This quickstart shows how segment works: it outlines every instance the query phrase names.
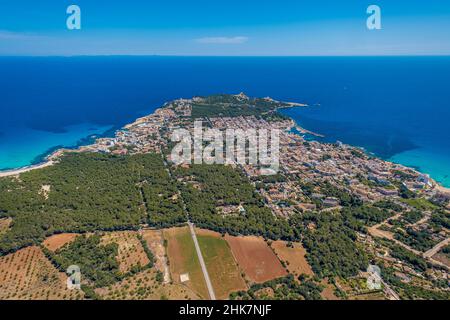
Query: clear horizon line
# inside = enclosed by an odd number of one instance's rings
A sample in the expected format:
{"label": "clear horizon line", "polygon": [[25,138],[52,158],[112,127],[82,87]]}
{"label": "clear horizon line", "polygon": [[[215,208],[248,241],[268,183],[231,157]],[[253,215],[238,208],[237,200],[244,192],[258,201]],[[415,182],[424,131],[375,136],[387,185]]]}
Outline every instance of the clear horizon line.
{"label": "clear horizon line", "polygon": [[377,54],[347,55],[344,54],[340,55],[194,55],[160,54],[88,54],[60,55],[27,55],[23,54],[15,55],[4,55],[0,54],[0,58],[13,57],[64,57],[68,58],[73,57],[196,57],[200,57],[208,58],[206,57],[233,58],[260,58],[268,58],[272,57],[277,58],[312,57],[450,57],[450,53],[446,54],[387,54],[375,55]]}

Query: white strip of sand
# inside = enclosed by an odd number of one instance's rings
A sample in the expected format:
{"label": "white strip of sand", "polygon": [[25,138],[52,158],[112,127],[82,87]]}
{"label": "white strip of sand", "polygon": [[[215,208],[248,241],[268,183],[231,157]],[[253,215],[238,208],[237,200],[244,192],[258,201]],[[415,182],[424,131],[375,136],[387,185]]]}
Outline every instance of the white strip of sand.
{"label": "white strip of sand", "polygon": [[25,167],[17,169],[12,170],[0,171],[0,178],[3,177],[13,176],[36,169],[39,169],[44,168],[50,166],[54,164],[54,161],[50,160],[49,161],[39,164]]}

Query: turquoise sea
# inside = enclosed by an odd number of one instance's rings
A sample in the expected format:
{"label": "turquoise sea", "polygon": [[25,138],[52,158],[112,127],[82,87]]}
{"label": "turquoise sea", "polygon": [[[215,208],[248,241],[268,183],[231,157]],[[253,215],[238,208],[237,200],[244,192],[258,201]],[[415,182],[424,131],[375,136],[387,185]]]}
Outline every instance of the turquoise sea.
{"label": "turquoise sea", "polygon": [[95,137],[100,136],[109,130],[113,126],[102,126],[86,123],[66,126],[64,131],[58,132],[48,132],[25,127],[20,128],[20,133],[17,132],[19,128],[9,131],[4,132],[0,139],[3,141],[0,153],[0,162],[3,169],[9,169],[26,166],[42,161],[44,156],[56,149],[64,147],[74,147],[80,144],[87,144],[92,141]]}
{"label": "turquoise sea", "polygon": [[417,168],[450,187],[450,87],[448,79],[450,72],[450,57],[232,57],[112,57],[0,57],[0,169],[17,168],[42,161],[42,156],[59,146],[69,147],[87,143],[92,135],[110,135],[118,128],[138,117],[151,112],[166,101],[177,98],[218,93],[238,93],[242,91],[251,96],[269,96],[281,100],[309,103],[310,107],[283,110],[305,128],[325,135],[324,141],[341,141],[363,147],[377,156]]}

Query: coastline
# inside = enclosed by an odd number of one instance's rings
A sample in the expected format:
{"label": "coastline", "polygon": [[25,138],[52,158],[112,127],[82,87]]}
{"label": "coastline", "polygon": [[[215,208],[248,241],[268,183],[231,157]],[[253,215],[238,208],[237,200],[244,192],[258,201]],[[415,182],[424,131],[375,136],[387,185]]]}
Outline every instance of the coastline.
{"label": "coastline", "polygon": [[0,169],[0,178],[4,177],[13,176],[36,169],[44,168],[48,166],[52,165],[57,162],[56,158],[60,156],[63,152],[68,151],[75,152],[80,151],[81,148],[90,146],[95,143],[97,139],[102,138],[114,137],[116,131],[124,127],[121,125],[114,125],[103,133],[95,134],[90,134],[82,138],[76,143],[74,145],[65,147],[60,145],[55,146],[50,148],[41,154],[37,156],[31,161],[29,165],[19,167],[15,168],[10,168]]}
{"label": "coastline", "polygon": [[41,169],[52,165],[56,162],[52,160],[48,160],[48,161],[37,164],[24,167],[16,169],[0,171],[0,178],[11,176],[15,176],[29,171],[37,169]]}
{"label": "coastline", "polygon": [[[387,157],[373,151],[367,150],[367,148],[358,144],[347,143],[343,143],[351,146],[356,147],[360,149],[366,154],[372,157],[375,157],[387,162],[392,163],[408,168],[412,169],[417,172],[423,174],[430,176],[433,181],[436,185],[439,185],[448,190],[450,190],[450,185],[449,178],[442,182],[439,178],[442,172],[437,173],[432,170],[425,170],[421,165],[417,164],[412,164],[409,160],[408,162],[402,161],[395,161],[395,156],[391,156]],[[309,130],[304,127],[290,114],[285,114],[283,111],[282,114],[291,118],[295,123],[294,129],[297,129],[297,134],[305,134],[308,140],[317,141],[323,143],[335,143],[331,140],[335,140],[335,142],[342,141],[339,137],[335,135],[331,136],[327,136],[328,140],[320,140],[325,137],[325,135]],[[285,109],[298,109],[295,107],[286,107]],[[400,155],[403,153],[398,153],[395,155]],[[299,131],[298,128],[304,129]]]}
{"label": "coastline", "polygon": [[[163,106],[155,109],[150,113],[148,115],[139,117],[130,122],[120,126],[118,125],[113,127],[102,134],[90,135],[82,139],[73,147],[67,147],[65,148],[56,146],[36,158],[43,161],[23,167],[12,169],[0,170],[0,178],[11,176],[16,176],[22,173],[50,166],[58,162],[57,159],[65,152],[83,152],[83,149],[89,149],[99,138],[114,137],[117,130],[126,130],[134,125],[138,124],[145,120],[146,117],[153,114],[158,110],[162,108],[165,104]],[[299,125],[296,120],[289,116],[295,125],[293,127],[299,132],[296,134],[306,134],[316,138],[322,138],[326,136],[306,129]],[[371,156],[374,156],[384,161],[397,164],[405,167],[406,168],[410,168],[419,173],[424,173],[416,168],[382,158],[375,154],[370,153],[363,147],[352,145],[348,145],[361,149],[365,153]],[[297,103],[293,102],[283,102],[289,105],[276,108],[277,113],[279,109],[299,108],[308,107],[308,104]],[[434,183],[434,188],[440,192],[450,194],[450,188],[442,185],[431,177],[431,179]]]}
{"label": "coastline", "polygon": [[[436,180],[430,175],[426,173],[421,171],[420,168],[410,166],[397,162],[387,159],[385,159],[371,152],[367,151],[364,147],[353,145],[349,145],[349,146],[361,149],[364,153],[372,157],[375,157],[387,162],[394,163],[403,167],[411,169],[421,174],[425,174],[429,176],[433,182],[434,186],[433,188],[442,193],[449,194],[450,196],[450,187],[445,186],[440,182]],[[316,137],[322,138],[326,136],[308,130],[302,127],[292,118],[295,124],[294,128],[301,134],[306,134],[312,136],[312,141]]]}

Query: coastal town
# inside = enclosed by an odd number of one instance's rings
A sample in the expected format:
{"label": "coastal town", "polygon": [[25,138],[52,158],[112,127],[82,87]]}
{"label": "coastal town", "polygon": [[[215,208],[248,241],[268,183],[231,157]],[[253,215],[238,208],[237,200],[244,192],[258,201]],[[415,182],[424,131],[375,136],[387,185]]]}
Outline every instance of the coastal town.
{"label": "coastal town", "polygon": [[[268,121],[253,116],[221,117],[204,118],[213,128],[225,131],[227,129],[264,129],[268,130],[281,129],[280,146],[281,161],[283,173],[296,179],[307,181],[326,181],[339,185],[344,185],[365,202],[375,202],[386,198],[393,199],[399,198],[400,189],[404,188],[427,198],[437,199],[442,202],[450,199],[450,189],[443,188],[427,175],[410,168],[368,155],[361,149],[338,142],[334,144],[322,143],[302,134],[293,133],[291,129],[295,127],[300,132],[311,132],[296,125],[294,121],[290,119]],[[187,99],[180,99],[167,104],[150,115],[138,119],[117,132],[114,138],[99,138],[94,144],[80,147],[78,151],[86,151],[110,153],[116,155],[153,152],[160,152],[170,144],[170,133],[175,129],[183,127],[193,131],[193,121],[191,117],[191,103],[202,99],[198,97],[191,100]],[[274,200],[293,200],[292,196],[299,195],[302,190],[293,188],[289,181],[278,185],[272,191],[266,194],[266,198],[270,203]],[[245,165],[241,168],[249,178],[260,176],[260,171],[257,166]],[[322,195],[315,193],[314,198],[322,199],[325,207],[330,208],[339,206],[335,198],[326,198]],[[299,202],[298,209],[316,209],[312,204]],[[53,159],[61,155],[60,150],[48,158]],[[445,208],[450,211],[450,204]],[[238,97],[248,98],[242,94]]]}
{"label": "coastal town", "polygon": [[[201,120],[207,127],[223,131],[230,129],[280,130],[280,170],[270,175],[263,174],[261,165],[234,163],[229,164],[233,169],[243,173],[275,218],[290,221],[291,217],[313,214],[331,217],[338,214],[348,214],[358,226],[355,241],[371,258],[371,263],[384,265],[383,270],[389,269],[396,281],[383,280],[382,289],[373,291],[362,285],[358,279],[366,279],[371,275],[363,271],[353,277],[334,282],[335,289],[355,296],[374,293],[381,299],[400,299],[400,292],[409,292],[411,286],[434,290],[445,295],[449,293],[449,261],[448,251],[450,239],[449,221],[450,207],[450,190],[442,187],[427,175],[408,167],[383,160],[360,149],[340,142],[332,143],[319,142],[321,135],[300,127],[292,120],[277,113],[280,108],[307,107],[301,104],[279,102],[270,98],[252,99],[242,93],[234,96],[199,97],[170,101],[150,115],[143,117],[117,131],[114,137],[97,139],[94,144],[80,147],[76,150],[59,150],[48,157],[47,166],[58,162],[60,157],[67,152],[93,152],[117,156],[156,153],[162,156],[170,170],[176,172],[176,166],[170,162],[171,134],[176,129],[194,130],[194,120]],[[215,210],[225,219],[246,214],[246,203],[217,203]],[[200,190],[203,186],[190,177],[177,180]],[[316,222],[307,225],[310,231],[318,227]],[[182,168],[190,168],[185,163]]]}

